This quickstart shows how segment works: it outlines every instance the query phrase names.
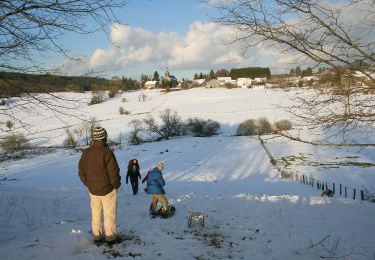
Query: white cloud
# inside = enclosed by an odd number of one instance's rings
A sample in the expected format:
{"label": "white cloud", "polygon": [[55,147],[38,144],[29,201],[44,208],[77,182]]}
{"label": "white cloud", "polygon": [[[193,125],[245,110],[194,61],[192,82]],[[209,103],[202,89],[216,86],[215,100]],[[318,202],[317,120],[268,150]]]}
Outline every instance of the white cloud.
{"label": "white cloud", "polygon": [[[191,73],[192,71],[201,72],[225,68],[229,69],[237,67],[258,66],[268,66],[272,71],[287,72],[291,67],[295,67],[298,54],[292,51],[282,53],[273,46],[265,46],[259,45],[246,51],[246,56],[243,56],[243,47],[239,41],[228,45],[229,40],[233,34],[238,36],[239,32],[230,27],[221,26],[212,22],[197,22],[191,24],[186,34],[182,35],[166,31],[155,33],[142,28],[117,24],[113,24],[110,33],[112,43],[108,48],[99,47],[88,57],[81,62],[65,62],[64,67],[65,71],[76,74],[91,71],[105,71],[107,75],[113,75],[138,76],[142,73],[151,74],[156,70],[160,72],[168,66],[171,72],[177,76],[183,71]],[[339,1],[332,4],[331,8],[339,6],[342,13],[340,19],[345,20],[345,25],[358,25],[357,17],[365,12],[369,14],[365,7],[368,6],[370,0],[363,0],[367,5],[359,5],[359,10],[353,11],[353,7]],[[370,18],[365,19],[366,23],[360,24],[361,30],[351,32],[354,38],[359,38],[367,42],[373,43],[374,36],[373,13]],[[233,0],[212,0],[209,4],[225,3]],[[256,41],[256,38],[249,39],[244,39]],[[297,22],[290,19],[290,23]]]}
{"label": "white cloud", "polygon": [[86,71],[105,71],[109,74],[121,71],[123,73],[130,72],[140,67],[144,67],[143,73],[149,74],[156,70],[163,69],[168,66],[172,73],[178,74],[178,71],[185,71],[197,70],[197,72],[213,69],[215,70],[223,68],[229,69],[241,66],[266,66],[272,56],[260,48],[251,50],[247,58],[243,57],[242,53],[242,49],[239,43],[229,44],[230,35],[234,30],[228,27],[224,27],[212,22],[208,23],[196,22],[190,25],[189,30],[186,35],[182,36],[172,32],[167,32],[153,33],[142,28],[115,24],[111,29],[111,37],[112,45],[106,49],[98,48],[94,52],[89,58],[79,63],[75,62],[73,67],[70,61],[65,66],[65,70],[76,73]]}

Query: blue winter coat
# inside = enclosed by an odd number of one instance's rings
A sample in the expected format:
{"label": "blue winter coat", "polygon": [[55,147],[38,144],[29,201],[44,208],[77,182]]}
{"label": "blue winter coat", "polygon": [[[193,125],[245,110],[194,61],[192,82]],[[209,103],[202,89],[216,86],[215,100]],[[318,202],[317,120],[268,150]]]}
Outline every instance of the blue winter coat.
{"label": "blue winter coat", "polygon": [[165,184],[161,171],[160,171],[156,168],[153,169],[153,170],[149,172],[147,180],[147,194],[165,194],[163,187]]}

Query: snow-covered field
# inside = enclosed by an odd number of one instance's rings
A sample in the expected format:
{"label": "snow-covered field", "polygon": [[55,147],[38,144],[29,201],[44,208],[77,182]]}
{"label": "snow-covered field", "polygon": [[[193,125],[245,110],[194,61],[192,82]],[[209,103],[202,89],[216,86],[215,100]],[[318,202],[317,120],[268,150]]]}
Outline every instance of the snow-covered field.
{"label": "snow-covered field", "polygon": [[[275,106],[288,104],[290,92],[242,89],[196,89],[162,94],[156,90],[145,91],[146,102],[139,102],[140,91],[130,92],[99,105],[85,106],[92,94],[69,94],[69,99],[78,99],[76,112],[82,118],[96,117],[107,130],[111,139],[125,144],[121,149],[115,150],[123,178],[123,184],[119,191],[118,214],[118,231],[126,235],[127,240],[111,249],[94,246],[91,242],[91,220],[88,192],[78,178],[77,168],[80,152],[58,149],[52,153],[19,160],[4,161],[0,165],[2,179],[6,177],[6,181],[0,182],[0,259],[103,259],[117,257],[135,257],[139,259],[319,259],[323,257],[346,259],[375,259],[375,204],[338,196],[330,198],[320,196],[321,192],[314,187],[282,179],[270,163],[268,156],[256,138],[232,136],[238,124],[246,119],[265,116],[272,122],[289,117]],[[375,187],[374,167],[363,167],[363,163],[375,163],[375,150],[368,148],[359,150],[349,149],[320,148],[264,136],[267,147],[279,162],[288,161],[287,170],[333,183],[346,185],[351,193],[352,188],[369,189]],[[132,119],[141,119],[151,113],[154,117],[167,108],[176,111],[184,119],[195,117],[216,120],[222,124],[222,134],[208,138],[180,137],[165,141],[132,146],[124,143],[130,131],[128,124]],[[178,210],[172,219],[151,219],[148,215],[150,197],[143,192],[143,184],[138,195],[133,196],[130,185],[124,184],[127,162],[133,158],[139,159],[142,176],[159,161],[164,161],[167,198]],[[33,123],[34,128],[28,129],[27,136],[39,145],[50,146],[61,146],[66,136],[64,123],[77,128],[82,122],[78,118],[65,116],[55,117],[47,110],[33,116],[20,114],[26,122]],[[197,227],[190,229],[186,226],[190,210],[201,212],[207,217],[204,228]],[[131,112],[129,116],[119,115],[120,106]],[[122,102],[123,96],[128,101]]]}

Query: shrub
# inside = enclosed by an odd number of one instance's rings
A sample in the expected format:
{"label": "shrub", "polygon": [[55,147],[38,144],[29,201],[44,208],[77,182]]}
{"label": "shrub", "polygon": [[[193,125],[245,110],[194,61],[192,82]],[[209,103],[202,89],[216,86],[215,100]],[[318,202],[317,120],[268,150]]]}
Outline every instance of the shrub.
{"label": "shrub", "polygon": [[210,119],[206,120],[195,118],[192,119],[190,118],[187,123],[187,129],[191,132],[193,136],[202,137],[210,136],[218,134],[218,132],[220,128],[220,124],[217,122]]}
{"label": "shrub", "polygon": [[127,100],[124,96],[121,100],[122,104],[123,103],[127,102]]}
{"label": "shrub", "polygon": [[2,149],[7,152],[14,152],[24,150],[30,148],[29,140],[25,138],[26,137],[22,134],[10,134],[12,135],[5,136],[3,140],[0,144]]}
{"label": "shrub", "polygon": [[191,82],[186,80],[185,80],[181,82],[181,89],[187,89],[191,86]]}
{"label": "shrub", "polygon": [[143,129],[142,121],[135,119],[136,120],[132,120],[129,124],[129,126],[133,129],[130,135],[129,139],[129,143],[134,144],[132,145],[137,145],[143,143],[144,141],[139,135]]}
{"label": "shrub", "polygon": [[6,126],[9,130],[9,131],[13,128],[14,124],[15,123],[10,120],[7,120],[5,124],[6,124]]}
{"label": "shrub", "polygon": [[160,139],[168,139],[171,137],[176,136],[180,136],[185,134],[185,125],[182,121],[180,117],[178,116],[177,112],[173,112],[169,109],[167,109],[159,114],[162,121],[162,125],[158,125],[154,119],[150,116],[144,119],[143,122],[146,126],[146,130],[151,133],[155,133],[160,136]]}
{"label": "shrub", "polygon": [[263,117],[262,117],[257,120],[258,129],[258,133],[261,135],[271,133],[273,130],[271,123],[269,122],[267,118]]}
{"label": "shrub", "polygon": [[236,88],[236,86],[235,85],[228,82],[226,83],[225,84],[225,88],[229,89]]}
{"label": "shrub", "polygon": [[64,91],[67,92],[81,92],[81,91],[80,87],[74,84],[69,84],[65,86]]}
{"label": "shrub", "polygon": [[126,110],[121,106],[120,108],[119,106],[119,114],[122,115],[129,115],[130,113],[130,112]]}
{"label": "shrub", "polygon": [[0,106],[5,106],[6,103],[4,99],[0,100]]}
{"label": "shrub", "polygon": [[178,114],[174,111],[173,113],[170,109],[167,109],[159,114],[160,117],[163,123],[160,128],[165,138],[168,139],[169,137],[178,136],[184,135],[186,131],[185,130],[185,125]]}
{"label": "shrub", "polygon": [[108,93],[108,98],[113,98],[118,94],[117,90],[110,90]]}
{"label": "shrub", "polygon": [[106,98],[106,95],[104,91],[94,91],[96,92],[92,92],[92,96],[91,100],[89,104],[90,105],[98,104],[104,102]]}
{"label": "shrub", "polygon": [[82,133],[84,141],[86,145],[90,145],[90,144],[92,141],[92,134],[94,129],[98,122],[96,118],[94,117],[89,117],[91,118],[87,121],[84,121],[83,125],[82,123]]}
{"label": "shrub", "polygon": [[67,136],[65,140],[64,141],[64,145],[69,148],[75,148],[77,146],[77,142],[78,142],[82,135],[83,130],[81,129],[76,130],[72,131],[70,131],[67,127],[66,132]]}
{"label": "shrub", "polygon": [[253,119],[250,119],[243,121],[238,127],[236,131],[236,135],[243,136],[247,136],[256,135],[258,132],[258,127],[256,121]]}
{"label": "shrub", "polygon": [[138,100],[140,103],[142,101],[143,103],[146,99],[147,97],[143,92],[139,95]]}
{"label": "shrub", "polygon": [[280,120],[275,122],[274,127],[276,131],[280,131],[291,130],[292,128],[292,123],[288,120]]}

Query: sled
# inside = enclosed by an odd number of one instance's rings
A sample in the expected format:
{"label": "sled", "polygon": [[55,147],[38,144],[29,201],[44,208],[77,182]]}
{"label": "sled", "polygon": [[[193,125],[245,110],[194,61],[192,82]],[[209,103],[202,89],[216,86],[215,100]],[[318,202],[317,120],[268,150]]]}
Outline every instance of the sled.
{"label": "sled", "polygon": [[189,212],[188,221],[188,227],[190,228],[194,227],[198,227],[203,228],[205,223],[205,217],[203,213],[199,212]]}
{"label": "sled", "polygon": [[175,213],[175,207],[173,206],[169,206],[167,212],[162,212],[162,209],[161,208],[154,213],[152,213],[150,214],[152,218],[154,218],[158,217],[166,219],[172,217]]}

